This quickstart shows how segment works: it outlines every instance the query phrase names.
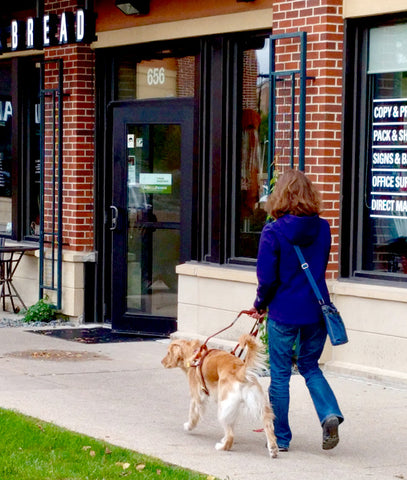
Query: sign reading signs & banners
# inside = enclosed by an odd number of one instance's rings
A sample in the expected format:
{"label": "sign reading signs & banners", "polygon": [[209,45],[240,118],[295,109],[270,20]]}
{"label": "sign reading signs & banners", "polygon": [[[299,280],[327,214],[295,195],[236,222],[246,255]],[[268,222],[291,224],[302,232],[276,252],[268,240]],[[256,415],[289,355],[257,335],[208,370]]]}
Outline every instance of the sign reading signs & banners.
{"label": "sign reading signs & banners", "polygon": [[375,218],[407,218],[407,99],[375,99],[373,105],[371,179],[371,190],[370,217]]}

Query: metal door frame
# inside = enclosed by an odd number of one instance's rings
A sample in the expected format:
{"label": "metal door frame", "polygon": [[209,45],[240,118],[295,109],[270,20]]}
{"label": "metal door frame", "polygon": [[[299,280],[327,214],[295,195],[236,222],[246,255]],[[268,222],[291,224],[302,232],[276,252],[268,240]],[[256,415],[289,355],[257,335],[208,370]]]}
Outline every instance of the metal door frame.
{"label": "metal door frame", "polygon": [[[268,144],[268,176],[269,186],[273,175],[273,163],[275,155],[276,108],[276,83],[289,77],[291,84],[291,133],[290,156],[290,167],[294,168],[294,149],[295,127],[295,83],[298,76],[300,81],[299,92],[299,119],[298,164],[298,168],[303,171],[305,167],[305,137],[306,115],[306,80],[315,78],[313,77],[307,77],[307,33],[303,31],[293,33],[270,35],[270,44],[269,83],[270,86],[269,105],[269,122],[268,129],[269,133]],[[299,68],[292,70],[275,70],[276,43],[278,40],[291,39],[298,38],[300,43],[300,55]]]}
{"label": "metal door frame", "polygon": [[[181,137],[181,180],[182,184],[180,231],[181,240],[180,253],[180,263],[190,259],[191,251],[192,197],[193,152],[194,106],[194,98],[170,98],[164,99],[117,101],[109,103],[109,114],[113,135],[112,145],[113,163],[113,172],[112,189],[116,183],[127,179],[123,159],[118,158],[117,154],[125,138],[126,124],[179,124],[183,125]],[[116,331],[146,335],[167,336],[176,330],[176,317],[167,317],[141,313],[135,314],[126,313],[125,296],[127,289],[126,277],[120,269],[113,267],[118,263],[113,261],[117,254],[120,258],[127,247],[127,227],[123,228],[124,220],[127,216],[127,194],[122,194],[128,190],[122,188],[121,193],[115,199],[112,191],[112,205],[118,212],[117,229],[112,231],[111,250],[111,314],[112,328]],[[107,228],[111,228],[112,219],[110,205],[106,205]],[[115,297],[114,289],[122,293],[120,298]],[[186,111],[190,112],[190,122],[185,116]],[[158,328],[151,329],[151,323]],[[119,204],[114,204],[114,200],[118,200]],[[134,328],[135,322],[139,328]],[[186,159],[190,153],[190,160]],[[134,118],[137,110],[137,119]]]}

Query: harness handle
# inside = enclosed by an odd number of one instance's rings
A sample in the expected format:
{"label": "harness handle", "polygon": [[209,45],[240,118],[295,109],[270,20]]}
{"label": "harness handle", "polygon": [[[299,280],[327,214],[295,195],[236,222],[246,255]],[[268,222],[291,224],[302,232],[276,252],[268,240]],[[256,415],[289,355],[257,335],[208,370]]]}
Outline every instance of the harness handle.
{"label": "harness handle", "polygon": [[[207,344],[209,340],[223,332],[232,327],[240,317],[243,314],[248,314],[252,313],[248,310],[242,310],[233,321],[231,324],[217,332],[208,337],[205,341],[203,345],[205,345]],[[256,322],[257,324],[257,319]]]}
{"label": "harness handle", "polygon": [[[265,313],[256,319],[254,324],[250,332],[249,332],[253,337],[257,337],[260,327],[260,326],[264,321],[266,315]],[[238,343],[231,353],[239,357],[240,358],[244,350],[243,348],[240,348],[240,352],[236,355],[236,353],[239,347]],[[244,311],[245,314],[248,311]]]}

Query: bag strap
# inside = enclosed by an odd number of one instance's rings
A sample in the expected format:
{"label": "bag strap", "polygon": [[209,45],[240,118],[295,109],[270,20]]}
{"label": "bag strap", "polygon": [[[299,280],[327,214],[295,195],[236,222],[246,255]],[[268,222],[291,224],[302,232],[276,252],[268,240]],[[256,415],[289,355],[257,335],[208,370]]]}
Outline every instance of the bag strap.
{"label": "bag strap", "polygon": [[299,259],[302,268],[308,279],[320,305],[324,305],[326,303],[325,302],[320,291],[310,270],[309,267],[308,263],[306,262],[301,250],[299,246],[297,245],[293,245]]}

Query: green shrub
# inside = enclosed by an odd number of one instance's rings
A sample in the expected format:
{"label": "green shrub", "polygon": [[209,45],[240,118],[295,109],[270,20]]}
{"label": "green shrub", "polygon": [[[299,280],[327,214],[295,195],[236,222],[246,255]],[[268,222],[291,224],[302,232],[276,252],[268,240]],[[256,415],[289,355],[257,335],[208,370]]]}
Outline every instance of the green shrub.
{"label": "green shrub", "polygon": [[53,305],[47,302],[46,299],[40,299],[37,303],[29,307],[26,312],[24,317],[24,321],[28,323],[33,322],[50,322],[56,318],[56,309],[55,305]]}

